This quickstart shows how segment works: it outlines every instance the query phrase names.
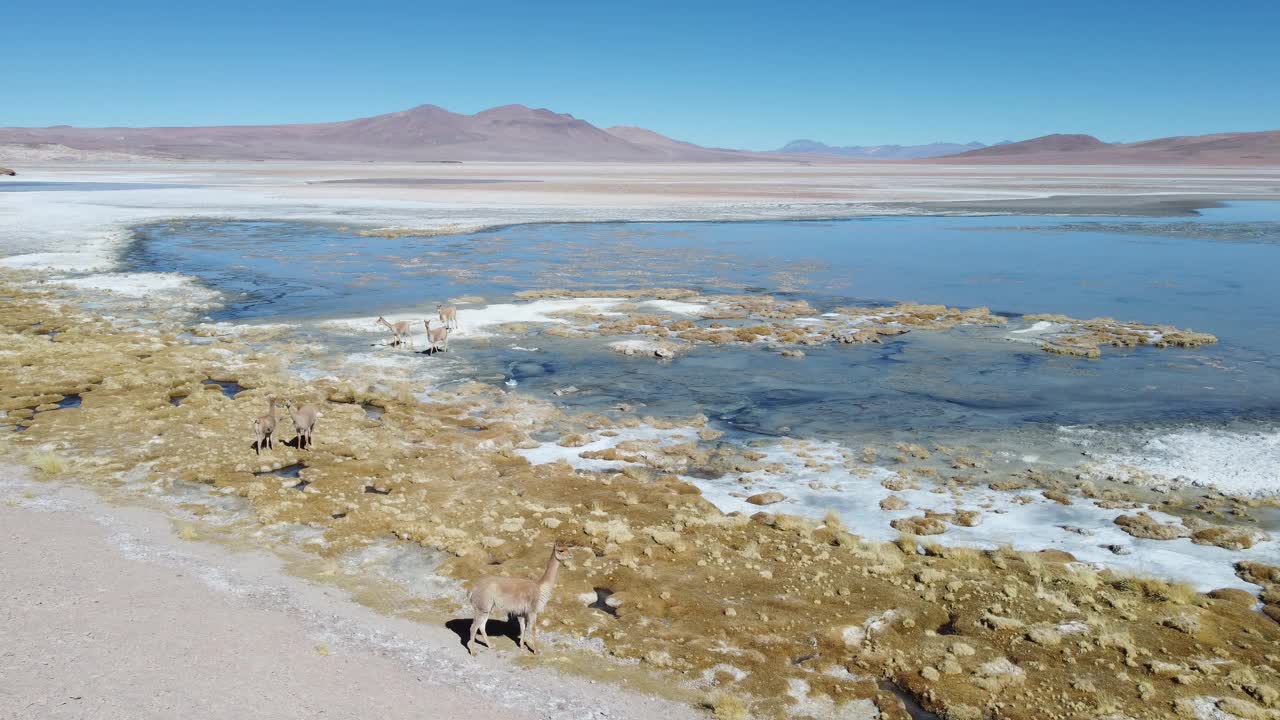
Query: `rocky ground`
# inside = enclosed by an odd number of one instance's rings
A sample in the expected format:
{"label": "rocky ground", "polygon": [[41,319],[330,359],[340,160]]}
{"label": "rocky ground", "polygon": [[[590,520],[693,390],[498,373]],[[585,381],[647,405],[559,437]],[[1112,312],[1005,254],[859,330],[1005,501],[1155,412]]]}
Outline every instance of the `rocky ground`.
{"label": "rocky ground", "polygon": [[[564,415],[551,405],[480,384],[419,398],[410,385],[375,387],[328,379],[304,385],[283,370],[288,350],[231,336],[196,343],[178,312],[109,316],[82,311],[61,291],[37,289],[26,276],[10,275],[0,291],[9,300],[0,311],[6,349],[0,359],[5,419],[21,431],[6,433],[0,451],[49,480],[72,481],[114,493],[166,496],[188,487],[204,488],[178,507],[189,516],[179,535],[294,544],[310,559],[294,569],[306,578],[339,584],[347,558],[389,538],[441,553],[436,573],[461,584],[485,572],[533,576],[556,537],[578,546],[543,621],[551,650],[534,663],[598,677],[605,667],[634,668],[635,682],[669,696],[706,703],[719,716],[902,717],[904,695],[947,718],[1196,717],[1202,707],[1220,707],[1241,717],[1271,717],[1280,701],[1280,624],[1254,608],[1259,598],[1239,589],[1204,594],[1174,583],[1089,569],[1063,553],[984,552],[929,544],[926,514],[893,544],[863,541],[833,516],[821,521],[768,512],[724,514],[651,455],[611,471],[583,471],[562,463],[532,464],[521,452],[541,446],[534,436],[571,430],[619,436],[640,427],[693,435],[700,441],[673,452],[689,464],[749,466],[755,459],[717,446],[702,418],[665,422]],[[315,447],[304,451],[280,442],[273,451],[255,455],[247,429],[272,396],[316,404],[324,415]],[[435,597],[400,597],[356,592],[372,608],[438,627],[459,615],[456,593],[448,585]],[[1264,588],[1262,602],[1275,604],[1280,569],[1259,563],[1240,566],[1241,577]]]}
{"label": "rocky ground", "polygon": [[[257,707],[266,715],[452,713],[464,704],[481,716],[583,717],[589,709],[623,717],[681,716],[697,705],[719,717],[904,718],[917,704],[945,718],[1270,718],[1280,714],[1280,570],[1273,563],[1241,562],[1236,573],[1249,588],[1199,593],[1189,586],[1087,567],[1065,554],[946,548],[927,540],[935,525],[972,523],[974,516],[923,510],[894,543],[870,542],[839,522],[770,512],[768,503],[734,514],[721,511],[673,469],[761,471],[761,458],[723,445],[701,417],[678,422],[567,414],[547,403],[474,383],[424,396],[420,385],[334,379],[305,383],[285,370],[296,348],[268,329],[259,335],[210,333],[192,326],[200,298],[168,303],[126,286],[127,307],[82,305],[130,279],[93,276],[70,290],[48,287],[46,273],[21,270],[0,277],[0,457],[31,469],[32,479],[5,484],[4,532],[17,528],[0,557],[5,576],[23,579],[2,599],[9,624],[0,692],[17,693],[18,716],[170,716],[195,706],[172,691],[197,699],[205,715]],[[522,180],[478,186],[409,183],[423,168],[326,165],[167,166],[132,169],[68,166],[20,169],[25,179],[181,181],[182,189],[51,193],[7,198],[0,235],[10,268],[110,268],[131,222],[176,217],[279,217],[349,221],[403,233],[541,220],[823,218],[885,210],[875,203],[938,203],[954,197],[1044,197],[1078,190],[1080,169],[984,170],[980,180],[924,168],[465,166],[448,172]],[[461,586],[483,572],[533,576],[556,537],[578,546],[543,621],[548,652],[525,660],[536,681],[486,656],[475,674],[454,638]],[[889,322],[870,322],[863,307],[808,331],[792,327],[799,309],[732,308],[720,328],[679,326],[672,320],[570,318],[570,332],[652,334],[654,343],[743,343],[868,342],[886,332],[998,318],[957,318],[946,308],[909,308]],[[1180,192],[1194,205],[1214,193],[1253,197],[1270,171],[1101,169],[1090,188],[1108,195]],[[1088,356],[1109,344],[1198,344],[1212,336],[1108,321],[1047,317],[1043,343]],[[83,519],[115,513],[80,497],[66,515],[46,514],[45,497],[67,485],[115,503],[155,505],[177,521],[138,564],[133,533]],[[273,396],[316,404],[323,413],[315,447],[253,453],[250,425]],[[1087,500],[1126,508],[1125,532],[1232,544],[1241,539],[1192,523],[1179,527],[1148,515],[1136,498],[1104,487]],[[367,570],[357,560],[387,547],[416,549],[433,560],[411,574],[431,581],[410,591]],[[217,582],[234,562],[224,548],[283,557],[287,572],[249,586]],[[602,470],[528,459],[548,438],[587,461],[587,441],[607,437],[619,463]],[[907,446],[869,451],[903,458],[902,494],[927,481],[938,450]],[[373,171],[407,181],[364,187],[310,185],[312,180],[362,176]],[[375,626],[310,622],[336,613],[329,592],[355,601],[341,607]],[[993,479],[1072,500],[1054,478]],[[646,706],[606,688],[623,684],[679,703]],[[252,647],[271,649],[254,678],[240,672]],[[626,435],[640,430],[676,434],[685,440],[652,444]],[[1248,514],[1251,506],[1225,498],[1207,512]],[[947,455],[945,463],[965,473],[976,460]],[[202,670],[180,681],[172,667]]]}

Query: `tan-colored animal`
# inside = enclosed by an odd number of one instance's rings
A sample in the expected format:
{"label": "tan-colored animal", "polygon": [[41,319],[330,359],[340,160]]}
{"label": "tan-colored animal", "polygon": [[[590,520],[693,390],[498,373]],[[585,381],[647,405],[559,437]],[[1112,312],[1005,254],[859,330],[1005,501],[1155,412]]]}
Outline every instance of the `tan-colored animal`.
{"label": "tan-colored animal", "polygon": [[426,330],[428,342],[428,351],[434,352],[441,349],[448,353],[448,339],[450,331],[448,326],[432,328],[430,319],[424,319],[424,325]]}
{"label": "tan-colored animal", "polygon": [[477,634],[482,636],[486,647],[493,648],[486,630],[487,620],[494,615],[516,616],[519,624],[518,648],[528,647],[530,651],[536,654],[537,618],[551,597],[560,564],[571,557],[571,547],[565,543],[555,542],[542,577],[536,581],[520,578],[487,576],[477,580],[467,596],[474,611],[467,648],[472,655],[476,655],[475,644]]}
{"label": "tan-colored animal", "polygon": [[14,170],[7,168],[0,167],[0,175],[9,176],[15,176],[18,174]]}
{"label": "tan-colored animal", "polygon": [[312,435],[317,419],[320,415],[318,409],[312,405],[304,405],[296,409],[291,401],[285,401],[285,407],[293,420],[296,436],[298,450],[305,449],[312,445]]}
{"label": "tan-colored animal", "polygon": [[455,329],[458,327],[457,316],[457,308],[453,305],[449,305],[437,304],[436,308],[440,320],[447,329]]}
{"label": "tan-colored animal", "polygon": [[274,450],[273,438],[277,423],[276,410],[281,404],[273,397],[269,399],[269,410],[267,414],[254,419],[252,424],[255,435],[255,452],[259,455],[264,444],[269,450]]}
{"label": "tan-colored animal", "polygon": [[408,321],[400,321],[392,323],[381,316],[378,316],[376,323],[387,327],[393,334],[392,344],[400,344],[406,342],[412,347],[413,345],[413,339],[411,333],[411,323]]}

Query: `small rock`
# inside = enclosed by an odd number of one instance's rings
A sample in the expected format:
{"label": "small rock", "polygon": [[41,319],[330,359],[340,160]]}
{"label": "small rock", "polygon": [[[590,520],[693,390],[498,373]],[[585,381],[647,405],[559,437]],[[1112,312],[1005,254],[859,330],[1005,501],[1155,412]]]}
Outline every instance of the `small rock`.
{"label": "small rock", "polygon": [[908,503],[901,497],[894,495],[890,495],[880,501],[879,506],[882,510],[889,511],[896,511],[907,507]]}
{"label": "small rock", "polygon": [[786,500],[786,496],[779,492],[775,491],[768,491],[768,492],[756,494],[747,498],[746,502],[759,506],[775,504]]}

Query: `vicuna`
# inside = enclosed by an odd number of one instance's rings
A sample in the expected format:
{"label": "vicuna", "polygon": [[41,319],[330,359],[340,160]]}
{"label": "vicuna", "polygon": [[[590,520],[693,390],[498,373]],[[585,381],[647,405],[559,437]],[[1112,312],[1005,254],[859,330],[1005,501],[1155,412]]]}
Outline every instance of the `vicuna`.
{"label": "vicuna", "polygon": [[493,648],[485,627],[491,615],[516,616],[519,624],[518,648],[528,647],[536,655],[537,619],[549,600],[556,581],[559,565],[571,557],[571,547],[565,543],[555,542],[542,577],[536,581],[520,578],[486,576],[477,581],[469,592],[468,597],[474,611],[467,648],[472,655],[476,655],[475,644],[477,634],[482,636],[486,647]]}
{"label": "vicuna", "polygon": [[430,319],[424,319],[428,342],[428,351],[433,353],[437,350],[442,349],[448,353],[448,339],[450,331],[447,325],[443,327],[432,328]]}
{"label": "vicuna", "polygon": [[292,401],[286,401],[285,406],[293,421],[297,442],[297,446],[299,450],[310,447],[312,443],[312,435],[316,421],[320,414],[316,407],[309,405],[304,405],[295,410]]}
{"label": "vicuna", "polygon": [[413,341],[411,334],[411,323],[408,321],[398,321],[394,323],[389,322],[384,317],[380,316],[376,319],[376,323],[384,326],[390,330],[393,334],[392,344],[399,344],[403,343],[407,340],[408,344],[412,347]]}
{"label": "vicuna", "polygon": [[273,437],[277,422],[275,413],[279,403],[274,397],[269,399],[269,410],[267,414],[254,419],[252,424],[255,435],[255,452],[260,455],[264,442],[268,449],[274,450]]}

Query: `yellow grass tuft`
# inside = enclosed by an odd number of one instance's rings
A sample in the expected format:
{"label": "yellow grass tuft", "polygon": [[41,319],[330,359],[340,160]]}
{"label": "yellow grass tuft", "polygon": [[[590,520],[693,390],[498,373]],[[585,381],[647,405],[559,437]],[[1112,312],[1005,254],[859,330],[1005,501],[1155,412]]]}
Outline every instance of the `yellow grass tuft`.
{"label": "yellow grass tuft", "polygon": [[835,511],[828,509],[824,516],[824,523],[827,528],[839,531],[846,531],[847,529],[843,521]]}
{"label": "yellow grass tuft", "polygon": [[1101,583],[1101,579],[1098,573],[1088,566],[1069,564],[1064,567],[1065,571],[1062,576],[1062,580],[1070,584],[1086,590],[1096,590]]}
{"label": "yellow grass tuft", "polygon": [[720,692],[712,696],[706,701],[705,706],[711,709],[713,717],[719,720],[746,720],[750,717],[747,702],[738,696],[724,692]]}
{"label": "yellow grass tuft", "polygon": [[58,476],[63,474],[70,468],[67,460],[52,452],[42,451],[28,454],[27,461],[29,465],[43,475],[48,476]]}
{"label": "yellow grass tuft", "polygon": [[919,545],[917,536],[909,533],[901,533],[893,543],[906,555],[913,555],[917,554]]}
{"label": "yellow grass tuft", "polygon": [[198,538],[198,533],[194,525],[190,523],[177,523],[176,528],[176,533],[179,538],[190,541]]}

